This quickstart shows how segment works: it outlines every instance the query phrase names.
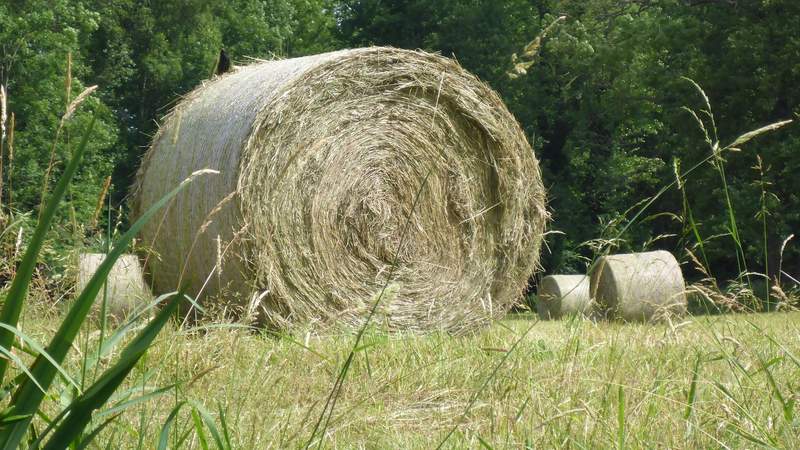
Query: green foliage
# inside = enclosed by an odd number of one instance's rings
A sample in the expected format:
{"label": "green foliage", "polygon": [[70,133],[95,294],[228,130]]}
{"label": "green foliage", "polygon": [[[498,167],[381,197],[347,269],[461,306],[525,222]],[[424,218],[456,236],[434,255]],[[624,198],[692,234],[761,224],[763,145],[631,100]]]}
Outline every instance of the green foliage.
{"label": "green foliage", "polygon": [[[743,319],[718,326],[695,320],[686,335],[680,326],[662,329],[576,327],[565,348],[527,339],[530,321],[500,327],[464,341],[434,337],[404,339],[396,351],[366,352],[382,344],[370,336],[302,344],[290,337],[266,343],[252,334],[227,333],[216,342],[187,333],[172,334],[153,370],[144,361],[138,386],[117,391],[167,322],[180,294],[146,327],[129,321],[92,351],[84,346],[82,369],[106,369],[97,377],[76,377],[67,357],[106,274],[143,222],[130,225],[83,294],[79,295],[46,349],[16,326],[32,280],[44,264],[60,264],[93,217],[105,176],[113,173],[112,206],[120,208],[140,157],[161,118],[180,97],[211,76],[221,47],[240,65],[256,58],[296,56],[371,44],[427,49],[450,56],[498,90],[529,136],[541,161],[555,219],[545,260],[546,270],[582,271],[599,245],[611,241],[623,251],[656,246],[679,252],[690,247],[713,276],[738,279],[728,291],[744,286],[742,270],[764,271],[774,279],[780,266],[792,272],[800,265],[800,251],[790,243],[781,256],[783,240],[800,226],[800,128],[795,123],[743,146],[730,144],[743,132],[800,114],[800,3],[793,0],[716,1],[696,0],[236,0],[228,2],[110,0],[11,0],[0,4],[0,80],[16,119],[14,157],[0,151],[3,191],[0,201],[0,254],[24,257],[0,261],[0,288],[4,288],[0,318],[0,377],[9,406],[0,415],[0,444],[14,449],[26,439],[47,448],[88,448],[97,440],[119,446],[115,433],[138,435],[139,447],[180,448],[196,439],[201,448],[240,448],[249,412],[265,426],[250,428],[253,448],[263,430],[279,431],[280,446],[304,442],[328,445],[329,432],[373,442],[377,435],[413,439],[390,433],[361,409],[371,401],[344,388],[345,375],[380,399],[373,407],[391,423],[446,397],[460,400],[436,414],[450,414],[443,428],[426,416],[412,438],[464,446],[499,444],[494,423],[481,416],[486,404],[534,441],[622,447],[661,440],[675,446],[705,446],[723,443],[777,446],[795,440],[797,387],[789,383],[800,364],[783,342],[792,334],[791,319],[751,316],[777,327],[781,341]],[[224,366],[224,386],[246,399],[233,410],[228,396],[212,411],[196,399],[218,394],[193,381]],[[561,15],[567,16],[542,39],[525,76],[509,77],[515,55]],[[175,340],[195,346],[215,345],[202,372],[173,353]],[[98,84],[98,95],[86,101],[95,116],[78,109],[58,135],[55,131],[68,105],[87,86]],[[175,400],[142,409],[139,427],[116,423],[128,409],[174,390]],[[566,361],[573,371],[587,368],[594,373],[571,374],[573,395],[564,396],[556,374]],[[741,341],[762,344],[743,354],[723,336],[733,329]],[[144,416],[155,411],[166,417],[154,434]],[[111,353],[134,330],[141,330],[112,363]],[[371,426],[342,426],[340,420],[352,415]],[[61,399],[58,417],[48,417],[53,397]],[[383,373],[401,367],[423,377]],[[516,404],[507,395],[515,390],[529,396]],[[16,378],[3,380],[8,365],[16,366]],[[690,77],[706,90],[700,93],[681,77]],[[537,380],[532,386],[499,380]],[[148,391],[151,378],[167,384]],[[48,207],[40,211],[40,201],[53,193]],[[639,381],[656,377],[652,391]],[[91,125],[82,144],[72,142]],[[609,351],[597,358],[598,341]],[[435,388],[420,393],[420,380]],[[174,360],[175,371],[160,370]]]}
{"label": "green foliage", "polygon": [[[13,207],[22,211],[38,209],[40,202],[56,127],[67,106],[85,87],[80,81],[88,74],[82,52],[86,36],[97,28],[98,14],[88,10],[80,3],[65,0],[53,1],[34,0],[27,2],[0,3],[0,78],[8,93],[8,110],[15,113],[16,119],[13,170],[13,192],[6,186],[1,202],[7,204],[13,197]],[[70,189],[77,222],[87,222],[91,216],[103,180],[111,171],[120,154],[115,147],[117,140],[117,126],[113,113],[98,100],[88,99],[97,116],[97,124],[87,147],[87,158]],[[62,134],[65,138],[56,145],[55,167],[50,173],[49,186],[53,185],[60,175],[73,147],[70,137],[75,131],[85,129],[90,119],[88,112],[78,111],[73,119],[66,124]],[[67,57],[71,52],[75,68],[68,99],[66,89]],[[60,217],[65,219],[68,210],[61,210]],[[8,169],[9,160],[6,152],[4,163]]]}
{"label": "green foliage", "polygon": [[[617,448],[622,429],[625,448],[754,448],[753,438],[779,448],[795,448],[798,437],[798,407],[800,367],[797,337],[798,312],[691,317],[679,325],[598,323],[580,319],[540,322],[526,315],[511,316],[475,334],[456,338],[445,334],[389,336],[376,331],[365,338],[370,352],[358,352],[328,429],[311,447],[433,449],[449,435],[442,448],[481,448],[479,438],[494,449],[526,448]],[[124,388],[141,390],[180,382],[178,394],[156,397],[131,408],[97,436],[94,448],[200,449],[200,429],[209,449],[305,448],[329,390],[353,344],[353,334],[297,336],[300,344],[286,336],[265,336],[247,328],[207,327],[198,330],[166,326]],[[49,320],[37,317],[27,323],[27,330],[35,335],[49,328]],[[96,426],[115,414],[113,407],[96,414]],[[199,405],[214,419],[206,423]]]}
{"label": "green foliage", "polygon": [[[124,253],[140,229],[190,181],[182,183],[154,205],[119,239],[70,308],[48,346],[42,349],[16,328],[26,300],[38,254],[45,243],[45,236],[53,222],[58,209],[87,149],[96,119],[92,117],[80,143],[72,155],[40,216],[32,238],[18,267],[10,288],[4,296],[0,319],[0,352],[9,358],[0,358],[0,384],[4,384],[4,379],[10,360],[16,364],[22,375],[12,380],[3,390],[14,392],[8,405],[0,414],[0,448],[11,450],[20,448],[27,434],[33,439],[40,439],[31,424],[36,415],[43,415],[42,403],[53,382],[59,375],[71,381],[61,366],[73,344],[97,296],[117,259]],[[69,403],[59,416],[49,424],[52,428],[66,415],[64,421],[59,425],[45,448],[65,448],[78,439],[90,423],[93,411],[103,406],[122,383],[177,308],[178,300],[183,298],[182,290],[140,333],[122,352],[119,361],[111,367],[85,392]],[[36,350],[35,360],[29,368],[14,354],[12,346],[17,335]],[[97,434],[93,432],[86,437],[86,445]],[[109,424],[109,419],[98,427],[97,432]]]}
{"label": "green foliage", "polygon": [[[679,0],[650,1],[638,0],[238,0],[230,2],[182,1],[142,2],[131,0],[37,0],[0,4],[0,80],[9,90],[9,108],[17,117],[15,164],[2,178],[14,177],[14,208],[23,212],[37,209],[56,124],[68,101],[64,83],[68,53],[72,52],[72,98],[88,84],[99,84],[96,130],[88,144],[87,163],[79,171],[69,194],[72,206],[58,213],[63,222],[74,209],[75,223],[84,224],[92,216],[103,178],[113,171],[112,204],[122,205],[140,157],[161,118],[178,99],[211,74],[221,47],[240,65],[248,62],[247,57],[266,58],[303,55],[341,48],[376,44],[425,49],[451,56],[498,90],[534,144],[549,189],[554,228],[564,233],[550,235],[544,263],[547,270],[583,271],[593,246],[579,243],[612,236],[640,202],[656,195],[673,177],[673,160],[688,168],[707,157],[707,145],[694,120],[681,106],[698,107],[696,93],[681,77],[695,79],[711,97],[720,142],[730,142],[738,133],[800,114],[800,40],[800,3],[790,0],[758,0],[750,2]],[[695,171],[680,189],[663,193],[649,210],[657,214],[624,231],[619,250],[637,250],[651,245],[679,252],[702,236],[707,264],[720,279],[736,278],[745,259],[747,268],[777,276],[782,240],[800,226],[799,127],[793,124],[725,157],[723,184],[714,164]],[[513,57],[562,14],[566,17],[549,31],[525,76],[509,77]],[[63,132],[49,186],[60,176],[73,129],[85,126],[89,117],[79,112]],[[800,249],[790,244],[783,255],[784,267],[800,266]],[[723,244],[736,223],[737,252]],[[69,241],[76,230],[62,228],[60,241]]]}
{"label": "green foliage", "polygon": [[[236,64],[247,64],[249,57],[269,58],[326,51],[334,48],[332,6],[328,0],[239,0],[231,2],[182,1],[144,2],[129,0],[100,1],[92,0],[0,2],[0,83],[8,93],[8,110],[16,119],[13,162],[8,151],[0,151],[0,193],[0,210],[23,212],[36,219],[45,186],[50,190],[61,173],[74,145],[71,135],[87,126],[90,117],[80,109],[65,125],[54,148],[56,126],[69,103],[89,84],[100,85],[96,95],[86,100],[96,114],[95,129],[87,145],[86,163],[80,167],[69,189],[67,207],[59,209],[55,218],[58,224],[38,258],[41,267],[47,267],[49,277],[63,277],[67,258],[85,235],[107,227],[108,214],[101,214],[98,227],[91,227],[105,177],[114,175],[111,187],[112,225],[118,221],[117,212],[124,204],[140,158],[156,128],[157,121],[183,95],[210,76],[223,46]],[[52,148],[56,150],[53,167],[46,182]],[[33,227],[29,225],[22,235],[25,244]],[[67,78],[72,89],[66,93]],[[98,240],[89,236],[89,245]],[[127,224],[123,213],[122,226]]]}
{"label": "green foliage", "polygon": [[[55,429],[44,450],[55,450],[66,447],[81,436],[82,432],[91,422],[94,412],[106,404],[111,396],[119,387],[130,372],[149,348],[153,341],[175,312],[183,296],[183,292],[179,292],[170,301],[157,315],[122,352],[118,362],[103,373],[94,384],[68,406],[69,414]],[[109,422],[107,420],[97,428],[103,429]],[[88,441],[94,437],[94,432],[87,436]]]}
{"label": "green foliage", "polygon": [[[45,236],[53,221],[55,214],[78,167],[85,152],[89,137],[95,122],[93,118],[88,127],[80,144],[66,169],[64,174],[59,181],[39,220],[31,241],[12,281],[11,286],[4,299],[2,310],[0,310],[0,322],[11,327],[16,327],[20,317],[27,295],[29,285],[32,278],[37,257],[45,241]],[[0,333],[0,348],[10,350],[15,336],[9,329],[2,329]],[[8,366],[8,361],[0,358],[0,383],[2,383]]]}
{"label": "green foliage", "polygon": [[208,2],[203,0],[146,2],[131,0],[118,0],[113,2],[92,1],[90,7],[99,17],[97,30],[88,36],[86,61],[102,91],[103,98],[116,111],[127,153],[115,170],[115,184],[123,187],[114,197],[119,201],[132,181],[139,159],[156,129],[156,122],[184,94],[212,75],[220,51],[223,47],[236,64],[247,64],[250,58],[271,58],[331,50],[332,42],[327,41],[333,17],[325,14],[325,0],[240,0],[220,2]]}
{"label": "green foliage", "polygon": [[[673,159],[678,158],[687,168],[706,157],[708,148],[693,119],[680,108],[697,98],[682,76],[698,80],[712,99],[721,142],[731,142],[739,133],[798,114],[800,102],[800,45],[795,30],[800,29],[800,3],[789,0],[741,2],[580,0],[495,1],[343,0],[339,9],[341,38],[352,45],[385,44],[428,49],[454,55],[466,68],[482,77],[499,91],[532,140],[542,164],[554,217],[553,228],[565,232],[548,237],[552,255],[545,255],[546,270],[582,271],[592,248],[577,243],[614,235],[614,228],[637,203],[652,197],[672,179]],[[800,130],[794,126],[765,137],[725,160],[726,178],[744,253],[755,271],[769,267],[774,278],[781,241],[800,226],[797,170],[800,158],[790,153],[800,142]],[[674,189],[659,198],[649,211],[670,213],[648,218],[622,235],[621,250],[637,250],[651,244],[681,253],[687,239],[682,194]],[[717,170],[710,164],[687,179],[685,191],[700,233],[707,237],[729,233],[729,210]],[[549,32],[528,75],[510,80],[511,58],[561,14],[567,17]],[[736,252],[716,239],[708,244],[708,257],[716,275],[724,279],[738,276]],[[764,252],[764,230],[756,215],[763,215],[761,198],[763,185],[771,192],[765,210],[772,216],[766,231],[768,252]],[[800,251],[789,247],[783,259],[798,267]],[[759,154],[765,163],[764,184],[754,169]]]}

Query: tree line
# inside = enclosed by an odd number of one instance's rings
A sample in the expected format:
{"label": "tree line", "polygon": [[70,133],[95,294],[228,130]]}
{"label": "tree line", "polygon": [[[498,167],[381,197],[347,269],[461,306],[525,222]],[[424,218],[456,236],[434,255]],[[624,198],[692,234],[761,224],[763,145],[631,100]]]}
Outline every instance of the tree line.
{"label": "tree line", "polygon": [[[226,1],[186,0],[141,1],[125,0],[8,0],[0,3],[0,82],[7,93],[7,110],[14,115],[14,153],[3,152],[0,203],[19,212],[37,211],[45,178],[52,185],[90,113],[84,108],[64,129],[56,147],[53,170],[48,170],[55,131],[67,104],[88,85],[100,85],[91,107],[98,119],[89,145],[88,158],[70,192],[72,208],[62,214],[64,222],[89,223],[106,178],[110,174],[112,207],[123,207],[134,172],[162,116],[185,94],[211,75],[221,48],[239,65],[256,58],[293,57],[350,47],[384,45],[438,52],[453,57],[499,92],[527,134],[541,162],[554,219],[543,264],[548,271],[582,272],[597,243],[617,237],[616,249],[624,251],[663,247],[690,261],[686,248],[720,280],[738,277],[745,259],[747,269],[777,276],[779,266],[795,277],[800,266],[800,245],[787,244],[781,261],[783,241],[800,227],[800,126],[793,124],[753,140],[740,149],[713,158],[659,196],[630,228],[624,226],[643,204],[711,153],[703,131],[686,107],[693,109],[723,146],[745,132],[779,120],[798,118],[800,107],[800,2],[789,0],[241,0]],[[514,56],[553,22],[564,16],[541,40],[538,52],[524,74],[514,70]],[[702,96],[690,80],[694,80],[707,94],[710,112]],[[704,275],[689,269],[690,278]]]}

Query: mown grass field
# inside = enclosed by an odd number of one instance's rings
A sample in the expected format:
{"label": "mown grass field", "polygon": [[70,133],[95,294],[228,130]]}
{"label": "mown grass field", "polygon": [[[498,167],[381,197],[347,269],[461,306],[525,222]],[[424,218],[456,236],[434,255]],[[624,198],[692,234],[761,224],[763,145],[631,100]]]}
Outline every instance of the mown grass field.
{"label": "mown grass field", "polygon": [[[795,404],[800,394],[800,312],[783,313],[698,316],[679,323],[652,325],[591,322],[579,319],[543,323],[528,315],[515,315],[478,334],[460,338],[447,335],[403,336],[368,333],[349,373],[321,443],[323,448],[434,448],[452,432],[442,448],[796,448],[800,443],[800,412]],[[128,409],[97,439],[98,448],[155,448],[167,416],[183,400],[203,405],[221,435],[227,433],[234,449],[318,447],[320,437],[308,441],[338,373],[355,340],[353,335],[275,337],[229,326],[190,331],[173,326],[163,332],[115,399],[122,402],[178,382],[178,386]],[[170,433],[171,442],[186,436],[182,448],[214,448],[210,429],[199,435],[189,408],[182,408]],[[56,318],[31,318],[29,313],[22,326],[30,335],[45,338]],[[81,337],[81,348],[97,349],[97,331]],[[80,375],[82,350],[74,353],[70,371]],[[53,410],[67,399],[55,395],[50,401]],[[62,385],[53,392],[68,392]]]}

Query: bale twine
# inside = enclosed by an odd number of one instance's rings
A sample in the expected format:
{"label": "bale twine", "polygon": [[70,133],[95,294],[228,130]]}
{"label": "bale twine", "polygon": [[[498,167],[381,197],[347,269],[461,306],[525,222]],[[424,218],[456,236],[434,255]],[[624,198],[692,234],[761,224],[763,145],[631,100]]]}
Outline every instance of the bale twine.
{"label": "bale twine", "polygon": [[149,261],[156,293],[174,290],[181,279],[203,303],[237,300],[239,307],[257,299],[261,322],[280,329],[295,323],[336,323],[360,326],[389,279],[374,320],[392,330],[427,331],[431,330],[466,331],[501,316],[518,301],[537,263],[547,212],[538,163],[522,130],[495,92],[452,60],[424,52],[384,48],[364,48],[250,65],[210,82],[192,92],[174,109],[157,134],[139,172],[134,211],[140,213],[197,169],[218,169],[222,174],[198,179],[179,195],[162,220],[154,220],[143,230],[142,239],[159,254]]}
{"label": "bale twine", "polygon": [[611,255],[600,258],[591,275],[591,291],[598,308],[608,316],[614,316],[630,321],[645,321],[660,320],[670,316],[686,314],[687,302],[684,281],[680,266],[672,254],[666,251],[655,251],[640,253]]}
{"label": "bale twine", "polygon": [[540,284],[538,295],[537,310],[539,317],[543,320],[556,319],[566,316],[577,314],[585,314],[590,306],[589,277],[585,275],[551,275],[543,278]]}
{"label": "bale twine", "polygon": [[[137,255],[125,254],[118,259],[113,266],[109,275],[106,280],[106,288],[100,290],[92,307],[99,311],[103,296],[107,294],[106,301],[107,313],[115,319],[122,320],[129,316],[135,309],[149,303],[152,298],[150,291],[145,282],[140,262]],[[78,257],[78,268],[76,288],[76,296],[83,290],[106,256],[105,254],[95,253],[81,253]]]}

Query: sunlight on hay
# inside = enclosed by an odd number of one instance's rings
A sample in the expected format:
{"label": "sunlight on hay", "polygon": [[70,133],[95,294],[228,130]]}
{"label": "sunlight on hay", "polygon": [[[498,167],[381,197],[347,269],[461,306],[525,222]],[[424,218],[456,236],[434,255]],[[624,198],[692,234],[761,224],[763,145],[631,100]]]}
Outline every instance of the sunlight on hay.
{"label": "sunlight on hay", "polygon": [[542,320],[555,319],[575,314],[584,314],[590,307],[589,280],[586,275],[550,275],[542,279],[538,292],[537,312]]}
{"label": "sunlight on hay", "polygon": [[639,253],[610,255],[601,257],[591,274],[591,291],[597,307],[604,311],[607,315],[616,316],[631,321],[652,321],[685,314],[687,306],[686,290],[680,266],[674,256],[665,250]]}
{"label": "sunlight on hay", "polygon": [[[128,254],[120,257],[113,266],[106,280],[106,287],[100,290],[93,306],[99,311],[104,294],[106,295],[107,310],[109,315],[118,320],[125,319],[135,310],[150,302],[152,297],[144,279],[142,269],[137,256]],[[105,258],[106,254],[96,253],[81,253],[78,257],[78,268],[76,288],[76,295],[82,291]]]}
{"label": "sunlight on hay", "polygon": [[517,302],[539,260],[539,251],[547,213],[538,163],[524,133],[494,91],[449,59],[423,52],[384,48],[366,48],[250,65],[207,83],[187,96],[165,120],[139,172],[134,212],[140,214],[194,170],[210,167],[222,174],[195,182],[179,195],[162,220],[154,220],[142,231],[143,242],[157,253],[148,260],[156,293],[173,291],[182,278],[204,302],[234,302],[243,310],[254,297],[261,322],[282,329],[294,323],[361,324],[391,274],[391,293],[384,296],[374,320],[392,330],[426,331],[431,330],[466,331],[501,316]]}

